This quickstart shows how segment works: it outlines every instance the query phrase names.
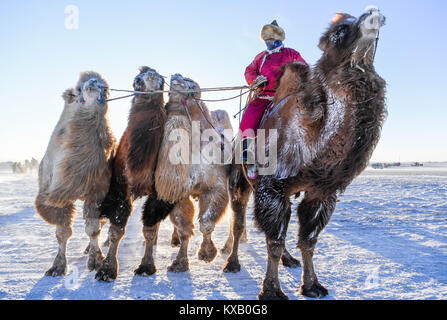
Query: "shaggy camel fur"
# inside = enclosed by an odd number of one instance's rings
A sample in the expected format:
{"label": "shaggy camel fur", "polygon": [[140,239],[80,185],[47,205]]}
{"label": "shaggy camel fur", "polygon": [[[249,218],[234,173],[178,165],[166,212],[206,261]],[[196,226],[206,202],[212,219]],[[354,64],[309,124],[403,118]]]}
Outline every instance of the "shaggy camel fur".
{"label": "shaggy camel fur", "polygon": [[[213,129],[211,117],[207,108],[202,102],[198,101],[200,93],[194,91],[200,88],[198,84],[189,79],[177,74],[171,77],[171,91],[169,101],[166,106],[168,117],[165,126],[165,133],[159,154],[158,164],[155,173],[155,186],[158,198],[154,195],[146,202],[143,215],[144,231],[146,242],[145,254],[139,267],[136,271],[137,274],[152,274],[157,271],[153,258],[153,247],[160,221],[170,214],[171,219],[178,231],[181,244],[177,257],[168,270],[176,272],[183,272],[189,269],[189,265],[187,252],[189,240],[193,232],[193,224],[194,208],[190,196],[199,199],[199,214],[200,230],[204,236],[198,255],[199,259],[208,262],[212,261],[217,254],[217,250],[211,238],[215,225],[225,212],[228,201],[228,171],[226,166],[220,164],[221,151],[220,146],[220,135]],[[166,209],[165,203],[177,203],[173,210]],[[179,91],[191,90],[188,94]]]}
{"label": "shaggy camel fur", "polygon": [[[166,115],[162,92],[153,94],[139,94],[133,98],[127,127],[120,141],[116,156],[113,161],[113,170],[111,183],[109,191],[100,208],[102,215],[110,219],[109,240],[109,250],[103,265],[96,274],[96,279],[106,281],[116,279],[118,272],[117,252],[120,241],[124,235],[128,219],[131,213],[133,200],[143,196],[149,195],[149,200],[154,194],[154,182],[153,177],[158,156],[158,152],[163,134]],[[134,79],[133,86],[136,91],[164,90],[164,78],[153,69],[144,66],[139,69],[140,73]],[[174,207],[169,204],[165,204],[169,209]]]}
{"label": "shaggy camel fur", "polygon": [[[358,18],[345,14],[338,14],[327,31],[320,39],[319,47],[324,53],[312,71],[305,64],[293,63],[285,67],[277,89],[274,105],[286,98],[286,103],[266,120],[264,129],[277,129],[277,165],[273,175],[259,175],[255,182],[255,223],[266,235],[268,257],[267,270],[259,299],[288,299],[281,288],[278,276],[278,264],[285,247],[285,239],[291,212],[290,196],[299,192],[306,192],[298,207],[299,233],[298,246],[302,252],[303,267],[300,293],[313,298],[326,296],[329,292],[319,282],[315,273],[312,258],[319,233],[323,230],[335,209],[337,197],[366,166],[377,143],[386,114],[385,101],[385,82],[375,71],[373,64],[376,34],[384,23],[384,17],[379,14],[377,9],[372,9]],[[234,174],[235,186],[232,191],[240,206],[246,206],[245,191],[248,187],[246,180],[239,174]],[[263,147],[268,152],[275,149],[274,145],[268,144]],[[235,232],[235,243],[240,235]]]}
{"label": "shaggy camel fur", "polygon": [[66,249],[68,240],[72,234],[72,222],[75,212],[74,201],[79,199],[84,201],[84,208],[85,230],[90,239],[88,265],[89,270],[99,269],[104,259],[98,243],[98,238],[103,222],[100,218],[98,207],[106,194],[109,187],[111,172],[111,161],[113,154],[115,140],[111,132],[107,118],[107,110],[108,84],[97,72],[85,72],[80,75],[79,80],[75,88],[66,90],[63,95],[65,102],[64,110],[53,132],[46,152],[39,167],[39,190],[35,203],[36,210],[46,222],[56,225],[56,236],[59,246],[58,252],[52,267],[47,271],[45,275],[56,276],[65,274],[67,268]]}
{"label": "shaggy camel fur", "polygon": [[[224,148],[223,150],[221,160],[224,164],[228,159],[224,158],[227,156],[231,156],[232,153],[231,148],[231,141],[233,136],[232,127],[229,115],[227,111],[223,110],[211,110],[211,116],[214,128],[223,136],[222,147]],[[171,242],[172,247],[177,247],[181,244],[179,235],[177,227],[176,228],[174,223],[174,229]],[[245,231],[241,238],[241,242],[246,242],[247,240]],[[232,233],[230,230],[229,239],[227,242],[231,240],[232,242]],[[224,249],[220,250],[224,253],[229,253]]]}

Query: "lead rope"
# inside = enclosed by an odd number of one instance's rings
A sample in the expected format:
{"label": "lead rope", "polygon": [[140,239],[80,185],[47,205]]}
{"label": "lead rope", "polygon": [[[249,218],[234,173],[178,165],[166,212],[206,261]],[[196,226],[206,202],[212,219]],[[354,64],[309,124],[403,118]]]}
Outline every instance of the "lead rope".
{"label": "lead rope", "polygon": [[374,62],[377,50],[379,40],[380,32],[380,28],[377,33],[377,35],[375,41],[375,47],[373,55],[373,59],[372,62]]}
{"label": "lead rope", "polygon": [[135,94],[130,94],[132,95],[127,95],[119,97],[109,99],[105,100],[105,102],[109,102],[112,101],[126,98],[131,97],[137,95]]}

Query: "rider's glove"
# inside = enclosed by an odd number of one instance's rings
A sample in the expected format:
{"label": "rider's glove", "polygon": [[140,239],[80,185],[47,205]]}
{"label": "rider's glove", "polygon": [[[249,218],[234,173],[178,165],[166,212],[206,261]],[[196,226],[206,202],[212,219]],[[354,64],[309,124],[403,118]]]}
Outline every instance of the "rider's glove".
{"label": "rider's glove", "polygon": [[265,76],[261,75],[259,75],[254,81],[252,85],[253,88],[257,88],[268,84],[268,80]]}

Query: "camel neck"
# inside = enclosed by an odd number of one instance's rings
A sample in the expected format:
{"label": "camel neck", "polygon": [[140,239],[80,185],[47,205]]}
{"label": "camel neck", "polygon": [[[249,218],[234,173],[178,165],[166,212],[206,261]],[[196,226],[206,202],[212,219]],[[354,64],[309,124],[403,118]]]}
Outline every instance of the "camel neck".
{"label": "camel neck", "polygon": [[160,93],[154,93],[156,94],[146,95],[136,95],[133,100],[133,103],[135,107],[142,108],[153,105],[157,105],[164,104],[163,97],[164,96]]}

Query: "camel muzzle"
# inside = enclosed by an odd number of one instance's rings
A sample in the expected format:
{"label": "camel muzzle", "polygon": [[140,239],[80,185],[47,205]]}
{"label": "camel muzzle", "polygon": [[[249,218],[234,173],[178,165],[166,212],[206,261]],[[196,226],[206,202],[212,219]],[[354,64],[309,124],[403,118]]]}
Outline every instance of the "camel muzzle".
{"label": "camel muzzle", "polygon": [[370,6],[365,9],[366,12],[360,17],[359,18],[360,24],[362,28],[363,31],[367,31],[367,33],[374,33],[378,32],[380,28],[384,26],[386,21],[386,17],[380,13],[380,11],[377,7],[371,6]]}

